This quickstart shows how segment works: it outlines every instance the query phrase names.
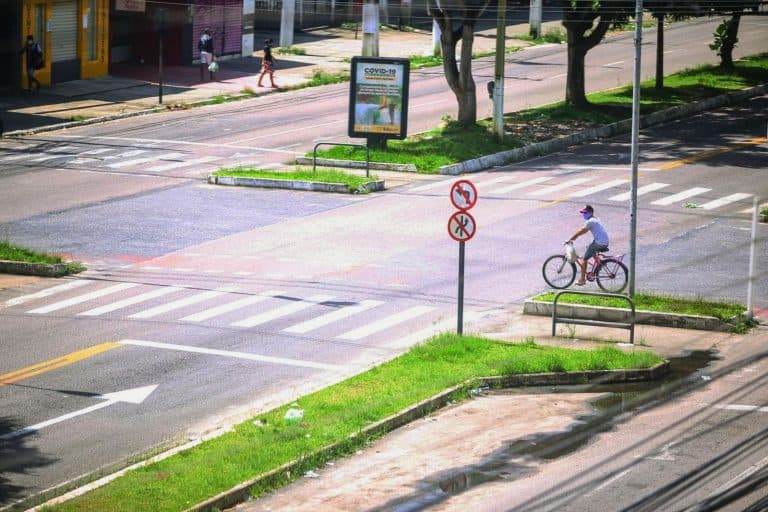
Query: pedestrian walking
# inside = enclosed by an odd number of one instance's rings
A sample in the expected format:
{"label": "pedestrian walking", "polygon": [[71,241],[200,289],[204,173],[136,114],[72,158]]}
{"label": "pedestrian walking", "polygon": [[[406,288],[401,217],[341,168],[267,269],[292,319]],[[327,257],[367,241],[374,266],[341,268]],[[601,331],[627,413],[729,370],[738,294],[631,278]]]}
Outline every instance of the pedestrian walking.
{"label": "pedestrian walking", "polygon": [[36,71],[44,67],[44,61],[42,48],[40,44],[34,40],[34,35],[28,35],[25,44],[19,53],[25,55],[25,60],[27,75],[27,91],[32,93],[32,86],[34,83],[36,92],[40,89],[40,82],[36,79],[35,74]]}
{"label": "pedestrian walking", "polygon": [[208,70],[211,82],[215,80],[215,76],[214,72],[216,67],[214,64],[215,60],[213,40],[211,36],[211,30],[206,27],[198,43],[198,48],[200,52],[200,80],[203,81],[206,69]]}
{"label": "pedestrian walking", "polygon": [[274,58],[271,51],[273,42],[271,38],[264,41],[264,55],[262,61],[262,67],[258,82],[258,87],[263,87],[262,83],[264,75],[268,73],[272,89],[279,87],[275,84],[273,75],[274,71]]}

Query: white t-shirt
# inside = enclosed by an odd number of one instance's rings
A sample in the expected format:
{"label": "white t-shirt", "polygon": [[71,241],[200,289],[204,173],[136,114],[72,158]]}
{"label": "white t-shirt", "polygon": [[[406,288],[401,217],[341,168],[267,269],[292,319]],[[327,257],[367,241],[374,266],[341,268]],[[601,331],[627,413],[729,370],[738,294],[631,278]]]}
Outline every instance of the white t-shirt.
{"label": "white t-shirt", "polygon": [[375,118],[375,114],[379,109],[378,105],[370,103],[358,103],[355,107],[355,119],[357,124],[370,125],[374,124]]}
{"label": "white t-shirt", "polygon": [[604,227],[601,223],[599,219],[593,216],[585,222],[585,226],[591,233],[595,242],[600,245],[609,246],[609,238],[607,232]]}

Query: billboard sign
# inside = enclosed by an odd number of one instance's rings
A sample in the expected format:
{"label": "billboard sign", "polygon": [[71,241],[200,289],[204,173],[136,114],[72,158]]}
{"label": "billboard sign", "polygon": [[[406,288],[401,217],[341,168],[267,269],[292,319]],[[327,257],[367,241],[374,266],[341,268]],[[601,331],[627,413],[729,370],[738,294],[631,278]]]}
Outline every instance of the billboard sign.
{"label": "billboard sign", "polygon": [[353,137],[378,137],[404,139],[407,135],[408,89],[409,83],[409,59],[372,57],[356,57],[352,58],[348,126],[348,136]]}

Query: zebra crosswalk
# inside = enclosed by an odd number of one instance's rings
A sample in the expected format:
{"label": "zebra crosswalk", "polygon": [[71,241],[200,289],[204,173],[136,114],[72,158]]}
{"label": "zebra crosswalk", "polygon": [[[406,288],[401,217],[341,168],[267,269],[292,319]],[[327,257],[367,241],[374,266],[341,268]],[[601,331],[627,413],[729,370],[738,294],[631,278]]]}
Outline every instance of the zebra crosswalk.
{"label": "zebra crosswalk", "polygon": [[281,290],[243,291],[232,287],[203,290],[177,286],[165,286],[130,282],[118,283],[83,279],[72,281],[37,292],[8,300],[0,305],[0,309],[11,308],[17,313],[39,316],[52,314],[115,320],[176,322],[200,325],[205,323],[219,327],[246,329],[261,327],[296,335],[324,336],[349,341],[360,341],[393,330],[412,330],[414,322],[425,325],[434,320],[430,313],[446,313],[436,305],[416,303],[412,300],[392,301],[341,297],[328,293],[310,293],[303,296]]}
{"label": "zebra crosswalk", "polygon": [[9,165],[42,164],[48,166],[71,166],[102,167],[106,169],[158,173],[173,171],[190,175],[203,174],[214,170],[224,165],[232,165],[233,155],[217,155],[197,156],[179,151],[173,151],[144,145],[130,149],[123,146],[115,147],[100,147],[94,148],[88,144],[50,147],[46,144],[0,147],[0,166]]}
{"label": "zebra crosswalk", "polygon": [[[605,179],[599,175],[572,177],[572,173],[531,177],[531,175],[514,173],[504,176],[491,173],[472,180],[480,195],[495,197],[511,193],[520,198],[539,198],[543,200],[556,200],[564,198],[586,198],[604,192],[610,194],[605,200],[612,202],[628,202],[631,198],[631,192],[627,190],[630,185],[628,179]],[[721,196],[710,188],[702,187],[692,187],[675,190],[676,186],[669,183],[653,182],[638,187],[636,193],[638,198],[648,195],[654,195],[647,203],[652,206],[666,206],[683,205],[709,211],[734,206],[741,207],[737,213],[747,213],[751,209],[744,209],[754,195],[746,192],[731,192]],[[448,191],[454,180],[441,180],[409,187],[409,193],[439,193],[441,189]]]}

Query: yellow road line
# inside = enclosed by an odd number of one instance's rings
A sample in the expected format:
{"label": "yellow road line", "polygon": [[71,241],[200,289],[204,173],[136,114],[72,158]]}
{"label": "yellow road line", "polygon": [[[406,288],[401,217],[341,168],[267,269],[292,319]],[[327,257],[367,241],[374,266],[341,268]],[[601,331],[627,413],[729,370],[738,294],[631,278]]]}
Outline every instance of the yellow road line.
{"label": "yellow road line", "polygon": [[667,170],[679,167],[688,164],[703,160],[725,153],[741,149],[749,146],[756,145],[768,142],[768,138],[764,137],[757,137],[744,142],[741,142],[731,146],[719,149],[707,151],[683,159],[670,162],[659,166],[659,170]]}
{"label": "yellow road line", "polygon": [[74,363],[106,351],[122,346],[122,344],[115,342],[106,342],[56,358],[29,366],[0,376],[0,387],[51,371]]}

